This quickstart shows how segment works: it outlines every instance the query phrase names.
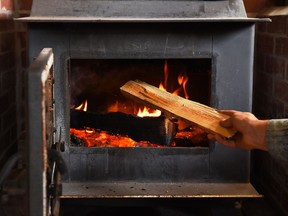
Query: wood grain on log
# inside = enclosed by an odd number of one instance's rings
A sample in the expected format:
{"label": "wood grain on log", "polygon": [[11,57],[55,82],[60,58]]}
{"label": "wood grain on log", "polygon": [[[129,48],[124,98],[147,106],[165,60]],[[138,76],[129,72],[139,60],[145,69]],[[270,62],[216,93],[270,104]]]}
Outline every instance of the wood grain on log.
{"label": "wood grain on log", "polygon": [[175,117],[189,122],[197,126],[210,133],[217,134],[227,138],[231,138],[237,131],[233,128],[225,128],[219,125],[219,121],[230,117],[220,112],[213,108],[197,102],[189,100],[179,96],[170,93],[160,89],[156,87],[146,83],[138,80],[134,81],[131,80],[126,83],[120,88],[121,92],[126,96],[151,108],[161,110],[165,115]]}

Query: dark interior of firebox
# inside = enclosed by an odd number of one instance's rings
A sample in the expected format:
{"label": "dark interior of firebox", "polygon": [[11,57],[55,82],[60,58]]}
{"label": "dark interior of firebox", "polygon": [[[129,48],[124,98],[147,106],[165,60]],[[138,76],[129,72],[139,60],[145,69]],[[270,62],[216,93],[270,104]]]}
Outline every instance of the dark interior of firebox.
{"label": "dark interior of firebox", "polygon": [[162,88],[163,90],[180,96],[209,106],[211,98],[211,59],[201,59],[70,59],[69,64],[70,106],[70,144],[73,146],[96,147],[208,147],[207,135],[203,130],[192,124],[170,116],[166,116],[159,110],[153,110],[124,96],[120,91],[120,87],[130,80],[140,80],[156,87]]}

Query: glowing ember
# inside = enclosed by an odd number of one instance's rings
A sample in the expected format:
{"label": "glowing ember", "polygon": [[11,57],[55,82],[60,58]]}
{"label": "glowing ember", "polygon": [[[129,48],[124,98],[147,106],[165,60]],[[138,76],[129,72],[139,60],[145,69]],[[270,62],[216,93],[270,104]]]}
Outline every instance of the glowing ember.
{"label": "glowing ember", "polygon": [[145,141],[143,141],[137,142],[130,138],[129,137],[117,134],[117,135],[110,134],[105,131],[99,131],[92,129],[83,129],[81,130],[70,128],[71,142],[74,144],[82,146],[91,147],[162,147],[162,146]]}

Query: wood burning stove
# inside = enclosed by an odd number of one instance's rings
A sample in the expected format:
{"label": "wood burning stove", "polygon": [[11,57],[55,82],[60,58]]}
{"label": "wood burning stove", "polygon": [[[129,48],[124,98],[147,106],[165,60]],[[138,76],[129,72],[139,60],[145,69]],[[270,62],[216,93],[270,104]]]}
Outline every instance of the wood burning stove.
{"label": "wood burning stove", "polygon": [[[250,162],[250,152],[224,147],[217,143],[209,142],[202,146],[168,147],[157,148],[153,147],[96,147],[76,146],[71,143],[70,131],[71,117],[71,105],[76,105],[82,96],[74,85],[77,79],[74,73],[81,73],[84,89],[89,85],[97,94],[116,81],[143,78],[156,85],[153,75],[162,76],[164,62],[188,66],[191,85],[188,90],[192,94],[192,99],[219,109],[236,109],[251,112],[252,102],[254,32],[254,25],[259,19],[247,18],[243,4],[241,0],[219,1],[90,1],[71,0],[63,2],[39,0],[33,3],[31,16],[18,20],[28,22],[29,34],[29,57],[31,61],[43,50],[40,56],[40,63],[33,63],[29,89],[31,112],[30,125],[30,210],[39,215],[48,215],[48,209],[53,209],[58,199],[69,199],[150,198],[234,197],[261,197],[249,182]],[[54,96],[47,96],[47,91],[37,89],[43,93],[34,98],[33,86],[45,85],[41,71],[47,71],[48,65],[53,76],[49,82],[53,89],[49,91]],[[42,111],[34,106],[43,105],[46,98],[54,102],[41,108],[49,110],[47,119]],[[121,86],[114,86],[107,91],[114,97]],[[57,174],[55,167],[61,168],[61,181]],[[96,77],[96,84],[92,83],[91,75]],[[107,81],[100,74],[109,76]],[[50,202],[45,202],[48,194]],[[100,98],[101,103],[106,99]]]}

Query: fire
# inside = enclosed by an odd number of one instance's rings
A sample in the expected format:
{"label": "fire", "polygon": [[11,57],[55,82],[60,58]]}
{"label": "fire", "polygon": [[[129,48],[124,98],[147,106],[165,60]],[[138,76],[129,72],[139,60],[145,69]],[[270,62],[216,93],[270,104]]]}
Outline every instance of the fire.
{"label": "fire", "polygon": [[164,147],[159,145],[150,143],[151,142],[143,141],[137,142],[130,138],[126,136],[115,134],[110,134],[105,131],[100,131],[88,128],[79,130],[79,129],[70,128],[71,141],[76,145],[90,147]]}
{"label": "fire", "polygon": [[[179,95],[183,91],[185,95],[185,98],[188,99],[189,97],[186,87],[188,81],[188,77],[186,73],[181,73],[178,77],[178,81],[179,87],[175,90],[171,92],[172,94]],[[142,108],[138,108],[135,110],[134,108],[134,114],[135,114],[140,117],[158,117],[162,114],[160,110],[155,110],[151,109],[148,107],[144,107]],[[168,87],[168,83],[169,67],[167,61],[168,60],[165,60],[163,69],[164,75],[163,84],[161,81],[158,88],[164,91],[167,91]],[[116,102],[112,104],[107,108],[107,112],[119,112],[130,113],[128,112],[132,110],[130,109],[129,109],[124,105],[122,103],[121,107],[118,101],[116,101]],[[82,104],[75,108],[75,110],[78,110],[87,111],[88,102],[86,99],[85,101],[81,103]]]}
{"label": "fire", "polygon": [[184,91],[185,97],[187,100],[189,97],[189,95],[188,95],[186,86],[188,81],[188,77],[186,73],[183,75],[182,74],[178,76],[178,81],[179,85],[180,85],[182,86]]}
{"label": "fire", "polygon": [[[71,142],[77,145],[81,145],[89,147],[149,147],[161,147],[161,146],[144,141],[137,142],[130,138],[124,135],[116,134],[112,134],[106,131],[101,131],[97,129],[88,129],[90,128],[78,129],[70,128]],[[106,111],[109,112],[120,112],[128,114],[134,113],[136,115],[140,117],[157,117],[161,116],[161,111],[152,109],[148,107],[140,107],[135,104],[134,103],[134,107],[132,104],[128,106],[128,104],[122,103],[117,100],[115,103],[109,105]],[[176,90],[171,89],[172,85],[168,82],[169,68],[167,60],[165,60],[163,69],[164,75],[162,82],[161,81],[158,88],[164,91],[168,91],[168,84],[170,89],[169,90],[172,94],[179,95],[184,95],[186,99],[190,98],[187,92],[187,87],[188,77],[186,72],[179,74],[177,79],[178,83],[178,87],[176,87]],[[74,108],[76,110],[87,111],[88,104],[88,100],[84,100],[78,107]],[[187,135],[191,132],[183,133],[182,134],[178,134],[177,138],[185,136],[188,140]],[[174,144],[171,146],[175,146],[175,142]]]}
{"label": "fire", "polygon": [[[189,97],[186,87],[188,80],[189,79],[186,73],[182,73],[178,75],[178,81],[179,87],[175,90],[171,92],[172,94],[176,95],[180,95],[180,91],[181,93],[182,89],[185,95],[185,98],[188,99]],[[166,91],[167,91],[168,87],[168,81],[169,69],[167,61],[165,61],[164,66],[164,82],[159,84],[159,89]]]}
{"label": "fire", "polygon": [[178,84],[180,85],[179,88],[174,91],[173,94],[178,95],[179,95],[179,93],[182,89],[184,92],[186,100],[187,98],[188,100],[189,96],[187,92],[186,85],[188,81],[188,75],[187,77],[186,72],[183,76],[183,74],[178,75]]}
{"label": "fire", "polygon": [[119,104],[118,99],[114,104],[110,105],[107,110],[109,112],[117,112],[119,109]]}
{"label": "fire", "polygon": [[144,116],[149,117],[147,116],[152,117],[159,117],[161,115],[161,111],[159,110],[152,110],[149,108],[147,108],[146,105],[143,109],[139,109],[138,114],[137,112],[137,116],[142,117],[146,117]]}
{"label": "fire", "polygon": [[[179,87],[175,90],[172,93],[172,94],[179,95],[180,91],[183,90],[185,95],[185,98],[188,99],[189,97],[186,87],[188,80],[189,79],[186,73],[178,75],[178,81]],[[161,115],[161,111],[159,110],[153,110],[149,108],[145,107],[143,109],[139,109],[138,113],[136,114],[140,117],[148,116],[153,117],[157,117]],[[163,84],[161,81],[158,88],[164,91],[167,91],[168,87],[168,81],[169,69],[168,65],[167,60],[165,60],[164,65],[164,70],[163,68],[164,74],[164,79]]]}
{"label": "fire", "polygon": [[87,110],[88,102],[86,99],[85,101],[81,103],[78,107],[75,108],[75,110],[81,110],[86,112]]}

